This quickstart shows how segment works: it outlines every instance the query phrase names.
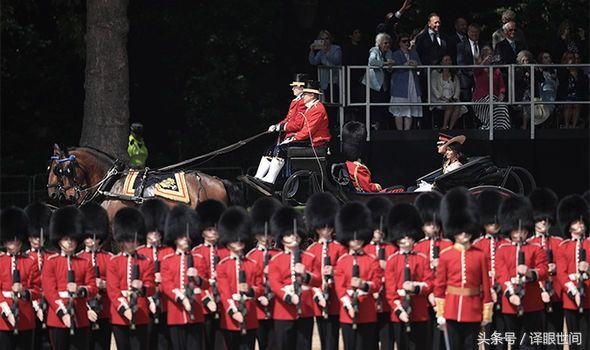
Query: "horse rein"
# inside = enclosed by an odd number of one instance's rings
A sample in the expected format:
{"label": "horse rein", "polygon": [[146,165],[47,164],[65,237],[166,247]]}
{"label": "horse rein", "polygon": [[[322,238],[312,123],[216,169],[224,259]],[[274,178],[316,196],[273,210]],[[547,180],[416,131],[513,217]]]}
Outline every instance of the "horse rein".
{"label": "horse rein", "polygon": [[[65,192],[73,188],[76,194],[75,199],[76,201],[82,192],[87,190],[78,183],[76,173],[76,167],[80,168],[83,172],[84,170],[77,161],[75,155],[71,155],[66,158],[59,158],[59,156],[53,155],[49,161],[48,172],[51,171],[51,166],[53,162],[57,163],[53,170],[53,172],[56,176],[58,180],[57,183],[51,184],[47,183],[47,188],[56,188],[60,197],[65,197]],[[70,180],[71,185],[67,186],[64,186],[64,177]],[[61,164],[69,161],[72,166],[63,166]]]}

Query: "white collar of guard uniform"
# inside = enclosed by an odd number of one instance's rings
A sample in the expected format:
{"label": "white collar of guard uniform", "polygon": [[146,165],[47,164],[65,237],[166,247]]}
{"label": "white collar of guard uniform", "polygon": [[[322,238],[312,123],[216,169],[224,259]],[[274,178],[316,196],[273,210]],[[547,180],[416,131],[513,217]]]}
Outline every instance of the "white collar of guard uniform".
{"label": "white collar of guard uniform", "polygon": [[308,109],[311,108],[311,107],[319,102],[319,99],[315,98],[317,99],[312,100],[305,104]]}

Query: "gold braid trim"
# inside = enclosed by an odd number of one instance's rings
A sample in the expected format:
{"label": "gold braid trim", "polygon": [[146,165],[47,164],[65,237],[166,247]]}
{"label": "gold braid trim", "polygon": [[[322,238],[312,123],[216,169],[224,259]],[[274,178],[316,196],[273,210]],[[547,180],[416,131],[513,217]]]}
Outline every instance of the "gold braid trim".
{"label": "gold braid trim", "polygon": [[483,313],[482,318],[483,316],[483,321],[491,322],[492,321],[493,313],[493,308],[494,304],[491,302],[489,303],[485,303],[483,306]]}
{"label": "gold braid trim", "polygon": [[444,317],[445,299],[441,298],[435,298],[436,306],[436,316],[439,317]]}

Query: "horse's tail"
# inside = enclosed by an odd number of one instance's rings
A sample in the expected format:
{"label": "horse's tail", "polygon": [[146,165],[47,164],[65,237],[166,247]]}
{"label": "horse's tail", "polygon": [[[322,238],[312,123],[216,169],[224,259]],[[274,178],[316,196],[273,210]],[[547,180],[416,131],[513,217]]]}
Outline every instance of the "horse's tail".
{"label": "horse's tail", "polygon": [[229,180],[223,179],[221,179],[228,197],[228,204],[231,205],[244,205],[245,202],[243,193],[241,189],[237,184],[233,183]]}

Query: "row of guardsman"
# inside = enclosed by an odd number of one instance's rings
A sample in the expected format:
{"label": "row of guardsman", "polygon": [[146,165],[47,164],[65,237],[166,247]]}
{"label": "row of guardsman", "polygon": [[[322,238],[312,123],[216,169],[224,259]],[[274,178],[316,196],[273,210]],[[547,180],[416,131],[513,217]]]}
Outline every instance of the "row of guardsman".
{"label": "row of guardsman", "polygon": [[[104,243],[110,240],[108,214],[96,203],[61,208],[52,213],[43,203],[32,204],[23,210],[13,207],[1,211],[1,242],[6,251],[0,254],[0,308],[0,343],[6,349],[39,347],[47,333],[53,349],[110,349],[112,333],[118,349],[254,349],[256,340],[260,349],[311,349],[314,316],[323,349],[337,349],[341,331],[345,349],[393,349],[394,341],[398,349],[473,349],[482,326],[487,331],[513,332],[526,345],[534,332],[562,331],[564,317],[569,331],[581,333],[586,347],[590,306],[587,250],[588,204],[582,196],[570,195],[559,201],[552,191],[538,188],[528,197],[515,196],[504,199],[498,192],[484,191],[476,198],[465,189],[457,187],[443,195],[433,192],[421,194],[414,204],[394,204],[379,195],[366,203],[350,202],[341,206],[330,193],[318,193],[309,198],[304,215],[270,197],[258,199],[249,210],[239,207],[228,207],[217,201],[202,201],[195,210],[181,204],[170,209],[159,199],[146,200],[139,208],[121,208],[112,220],[112,235],[119,254],[103,250]],[[54,251],[44,249],[47,234]]]}

